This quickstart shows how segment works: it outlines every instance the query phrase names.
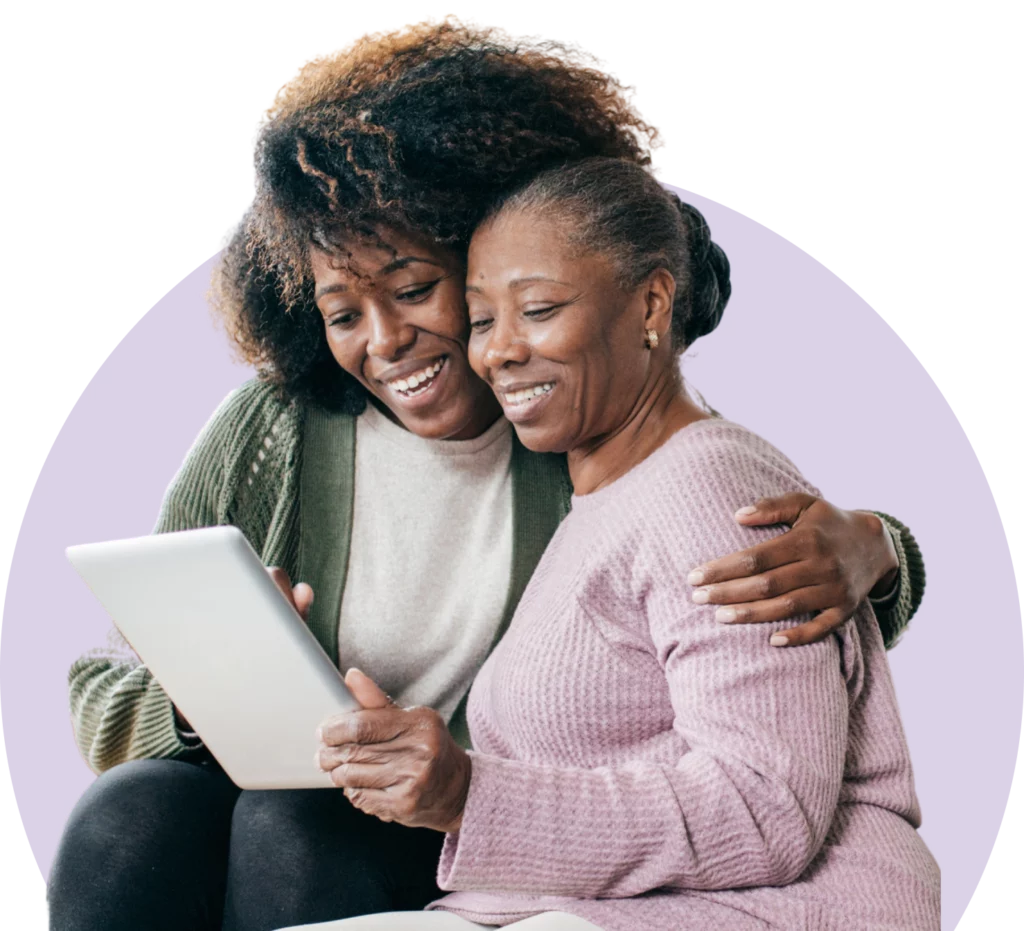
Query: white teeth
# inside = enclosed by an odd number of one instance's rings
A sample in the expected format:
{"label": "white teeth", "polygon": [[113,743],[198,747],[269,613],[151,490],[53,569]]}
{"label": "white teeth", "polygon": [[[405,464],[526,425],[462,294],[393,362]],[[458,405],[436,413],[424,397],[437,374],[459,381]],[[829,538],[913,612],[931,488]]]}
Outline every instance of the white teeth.
{"label": "white teeth", "polygon": [[397,379],[388,383],[389,387],[399,392],[413,392],[420,393],[415,390],[430,381],[439,373],[444,364],[444,360],[440,360],[433,365],[409,376],[407,378]]}
{"label": "white teeth", "polygon": [[506,402],[513,405],[520,404],[547,393],[551,391],[553,387],[553,383],[545,383],[545,384],[532,387],[505,394]]}

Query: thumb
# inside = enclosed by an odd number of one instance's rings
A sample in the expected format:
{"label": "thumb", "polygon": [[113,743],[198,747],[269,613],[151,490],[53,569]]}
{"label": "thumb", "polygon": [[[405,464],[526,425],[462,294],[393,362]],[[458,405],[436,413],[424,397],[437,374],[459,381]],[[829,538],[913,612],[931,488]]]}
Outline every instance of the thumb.
{"label": "thumb", "polygon": [[384,691],[365,674],[358,669],[352,666],[345,675],[344,680],[347,687],[353,696],[364,709],[377,709],[389,707],[394,704]]}
{"label": "thumb", "polygon": [[294,600],[291,582],[289,577],[286,571],[278,567],[266,567],[267,572],[277,586],[294,607]]}
{"label": "thumb", "polygon": [[817,500],[814,496],[799,492],[792,492],[778,497],[762,498],[754,505],[739,509],[734,515],[737,522],[747,526],[763,526],[777,524],[787,524],[791,526],[798,520],[801,514]]}
{"label": "thumb", "polygon": [[309,612],[314,600],[314,593],[312,588],[308,583],[300,582],[292,588],[292,600],[297,611],[304,621],[308,621]]}

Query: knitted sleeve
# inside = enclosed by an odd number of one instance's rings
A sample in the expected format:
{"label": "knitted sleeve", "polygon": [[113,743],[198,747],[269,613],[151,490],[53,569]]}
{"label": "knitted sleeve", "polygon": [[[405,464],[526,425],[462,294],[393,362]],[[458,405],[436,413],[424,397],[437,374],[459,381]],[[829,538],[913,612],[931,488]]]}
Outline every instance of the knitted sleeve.
{"label": "knitted sleeve", "polygon": [[[642,758],[592,769],[567,769],[473,753],[471,781],[460,832],[447,835],[439,868],[439,886],[451,890],[486,890],[581,897],[626,897],[665,887],[706,890],[789,884],[802,874],[821,847],[833,817],[843,779],[849,712],[848,682],[861,679],[860,635],[867,628],[882,647],[869,611],[864,607],[840,635],[797,649],[773,649],[763,626],[716,623],[713,607],[692,604],[685,568],[745,546],[748,533],[731,518],[743,501],[809,488],[792,473],[725,445],[711,445],[701,454],[689,457],[671,479],[679,490],[668,490],[660,474],[648,484],[661,492],[646,509],[631,499],[632,511],[644,513],[644,543],[636,562],[636,591],[674,712],[673,730],[686,748],[674,765]],[[757,534],[765,540],[779,531],[761,527]],[[605,526],[613,534],[626,519]]]}
{"label": "knitted sleeve", "polygon": [[[76,741],[87,764],[98,773],[123,762],[137,759],[186,757],[203,749],[198,737],[179,727],[172,702],[149,671],[115,629],[111,629],[109,648],[92,651],[75,662],[69,672],[70,709]],[[268,434],[280,415],[282,407],[267,385],[252,381],[231,393],[206,424],[166,493],[154,532],[162,533],[234,522],[232,513],[242,485],[251,492],[249,450]],[[267,485],[276,484],[271,476]]]}
{"label": "knitted sleeve", "polygon": [[896,645],[921,603],[925,588],[925,569],[921,552],[915,538],[907,527],[895,518],[880,512],[873,512],[882,522],[893,541],[899,561],[899,573],[897,582],[892,592],[880,599],[870,599],[887,649]]}

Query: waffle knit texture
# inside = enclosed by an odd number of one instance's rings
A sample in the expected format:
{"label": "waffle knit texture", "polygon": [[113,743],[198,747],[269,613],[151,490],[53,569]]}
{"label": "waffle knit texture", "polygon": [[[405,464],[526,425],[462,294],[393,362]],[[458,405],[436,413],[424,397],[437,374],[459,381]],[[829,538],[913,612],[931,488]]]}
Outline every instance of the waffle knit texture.
{"label": "waffle knit texture", "polygon": [[[708,419],[687,427],[625,476],[593,494],[578,498],[543,556],[503,640],[484,665],[471,691],[472,776],[461,831],[445,838],[438,884],[456,892],[434,904],[472,920],[503,925],[540,911],[566,910],[611,931],[634,929],[936,929],[939,925],[939,869],[915,830],[920,820],[911,767],[880,631],[867,604],[840,631],[819,644],[793,649],[770,648],[767,637],[792,622],[763,626],[716,623],[713,607],[692,604],[687,569],[749,544],[749,534],[732,519],[735,510],[758,497],[813,490],[780,452],[740,426]],[[779,530],[762,529],[756,535],[765,540]]]}

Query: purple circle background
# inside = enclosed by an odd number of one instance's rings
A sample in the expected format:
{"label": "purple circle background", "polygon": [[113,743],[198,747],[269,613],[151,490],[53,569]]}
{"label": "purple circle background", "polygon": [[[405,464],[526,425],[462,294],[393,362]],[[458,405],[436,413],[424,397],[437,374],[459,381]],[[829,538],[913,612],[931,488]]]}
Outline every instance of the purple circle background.
{"label": "purple circle background", "polygon": [[[840,280],[802,251],[752,220],[681,189],[679,194],[701,209],[732,262],[734,293],[722,325],[684,358],[684,372],[714,408],[772,440],[836,504],[891,512],[911,527],[924,553],[929,578],[924,604],[890,658],[924,812],[922,834],[943,870],[943,929],[956,927],[987,861],[1006,805],[1016,757],[1022,712],[1022,635],[1015,579],[1002,525],[982,470],[958,421],[921,365],[883,320]],[[144,534],[152,529],[164,490],[201,427],[225,394],[252,374],[232,361],[222,335],[212,326],[205,299],[213,259],[185,278],[131,330],[87,387],[55,441],[30,500],[13,558],[0,639],[0,701],[13,786],[34,856],[47,875],[67,814],[94,776],[78,755],[69,726],[66,671],[79,654],[104,644],[109,620],[62,555],[68,544]]]}

